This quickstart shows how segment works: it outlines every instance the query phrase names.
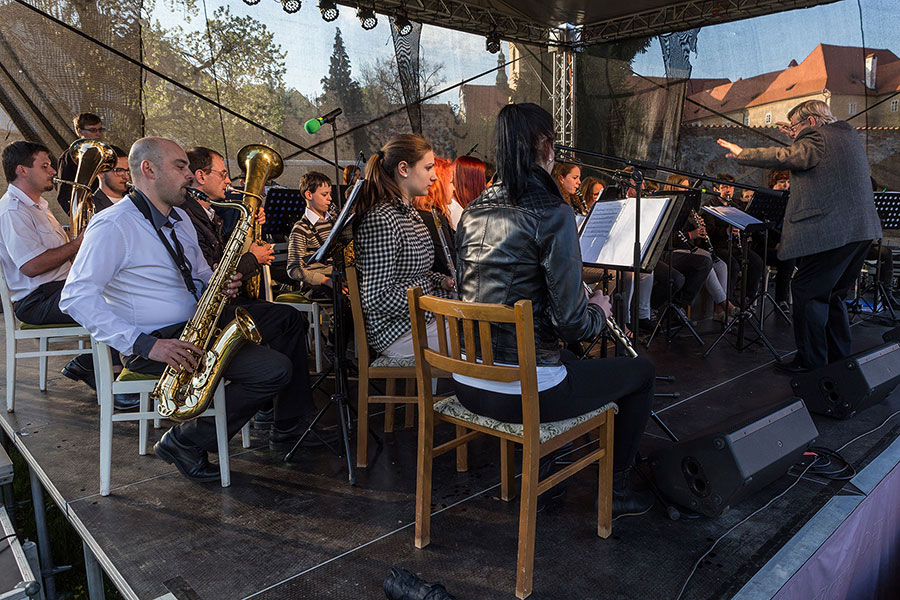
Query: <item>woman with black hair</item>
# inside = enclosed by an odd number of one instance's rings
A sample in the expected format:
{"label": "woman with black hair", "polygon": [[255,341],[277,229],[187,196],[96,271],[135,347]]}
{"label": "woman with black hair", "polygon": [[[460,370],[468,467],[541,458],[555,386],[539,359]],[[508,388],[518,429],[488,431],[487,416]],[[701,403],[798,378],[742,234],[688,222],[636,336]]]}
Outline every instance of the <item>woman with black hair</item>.
{"label": "woman with black hair", "polygon": [[[610,307],[609,299],[600,292],[587,298],[582,283],[582,260],[571,208],[565,203],[551,174],[554,161],[554,130],[551,115],[535,104],[512,104],[500,110],[497,126],[497,171],[494,182],[463,213],[456,236],[460,300],[511,305],[523,298],[532,300],[540,412],[542,422],[573,418],[615,401],[620,409],[615,419],[613,517],[644,513],[652,507],[653,498],[631,492],[629,476],[648,417],[655,381],[653,364],[644,358],[615,358],[579,361],[573,353],[560,349],[560,344],[592,339],[603,330]],[[507,422],[522,423],[520,382],[498,383],[454,375],[459,401],[471,411]],[[497,325],[492,342],[495,361],[510,364],[518,364],[514,325]]]}

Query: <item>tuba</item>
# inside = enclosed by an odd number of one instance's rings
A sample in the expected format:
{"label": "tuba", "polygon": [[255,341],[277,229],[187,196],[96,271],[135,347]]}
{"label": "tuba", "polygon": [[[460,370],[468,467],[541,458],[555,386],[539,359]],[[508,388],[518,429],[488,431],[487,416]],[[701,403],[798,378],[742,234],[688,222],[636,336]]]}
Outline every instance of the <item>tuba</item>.
{"label": "tuba", "polygon": [[[263,204],[265,183],[270,179],[280,177],[284,167],[283,160],[280,154],[270,147],[260,144],[252,144],[242,147],[237,156],[238,163],[245,174],[245,185],[243,190],[231,188],[229,190],[243,195],[250,209],[252,225],[245,239],[243,252],[248,252],[252,244],[262,244],[262,227],[257,218],[259,207]],[[261,287],[261,276],[257,274],[249,278],[243,285],[250,298],[259,299]]]}
{"label": "tuba", "polygon": [[[157,412],[162,416],[177,421],[186,421],[197,417],[205,411],[211,400],[224,370],[237,350],[248,341],[258,345],[262,340],[256,325],[247,311],[241,307],[236,308],[235,317],[224,329],[218,329],[217,323],[229,298],[225,292],[236,270],[243,251],[244,243],[253,225],[253,212],[249,203],[242,200],[208,201],[214,205],[235,208],[241,212],[241,216],[225,247],[222,258],[214,272],[208,286],[199,301],[194,315],[186,325],[179,339],[197,345],[203,352],[199,359],[197,368],[192,372],[167,366],[150,395],[157,404]],[[205,194],[189,187],[185,192],[208,202]]]}
{"label": "tuba", "polygon": [[114,169],[117,159],[114,149],[109,145],[98,140],[90,139],[79,139],[72,143],[66,151],[78,164],[74,181],[69,181],[54,177],[53,182],[71,185],[70,208],[70,234],[73,239],[86,229],[89,221],[95,213],[91,186],[99,174]]}

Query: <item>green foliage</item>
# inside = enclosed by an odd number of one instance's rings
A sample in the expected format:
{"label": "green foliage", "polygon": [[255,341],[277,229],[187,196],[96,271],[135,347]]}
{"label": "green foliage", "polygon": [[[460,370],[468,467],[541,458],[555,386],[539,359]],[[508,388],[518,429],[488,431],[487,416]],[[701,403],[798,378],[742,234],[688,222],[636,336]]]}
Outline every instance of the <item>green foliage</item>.
{"label": "green foliage", "polygon": [[350,59],[346,51],[341,34],[340,29],[336,27],[334,45],[330,63],[328,76],[324,77],[321,81],[325,94],[332,94],[347,114],[357,114],[363,111],[363,97],[359,83],[352,78]]}

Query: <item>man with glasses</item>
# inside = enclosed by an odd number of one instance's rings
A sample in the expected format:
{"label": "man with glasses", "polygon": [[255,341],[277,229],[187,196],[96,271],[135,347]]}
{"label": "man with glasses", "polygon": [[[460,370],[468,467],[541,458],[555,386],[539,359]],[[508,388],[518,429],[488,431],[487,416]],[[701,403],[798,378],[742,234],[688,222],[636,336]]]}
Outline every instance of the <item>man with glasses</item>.
{"label": "man with glasses", "polygon": [[881,227],[875,207],[866,153],[855,129],[848,122],[836,120],[826,102],[811,99],[798,105],[788,113],[789,123],[778,123],[779,128],[793,139],[791,146],[746,149],[725,140],[717,140],[728,152],[727,156],[745,165],[790,170],[791,195],[786,210],[778,258],[783,261],[798,258],[798,270],[792,282],[794,335],[798,350],[793,363],[776,363],[776,368],[791,373],[801,373],[844,358],[851,354],[851,337],[845,299],[858,274],[872,240],[881,236]]}
{"label": "man with glasses", "polygon": [[[102,141],[106,130],[103,126],[101,118],[96,114],[85,112],[77,115],[73,120],[73,127],[79,139],[93,139]],[[73,181],[77,172],[77,160],[64,151],[58,162],[57,169],[59,178],[66,181]],[[59,184],[57,201],[67,215],[70,213],[71,186],[67,184]],[[99,183],[95,181],[91,188],[96,190]]]}
{"label": "man with glasses", "polygon": [[99,174],[99,188],[94,192],[93,197],[95,213],[108,208],[122,199],[128,192],[128,185],[130,181],[130,172],[128,166],[127,154],[121,147],[113,145],[112,147],[116,155],[116,164],[114,169]]}

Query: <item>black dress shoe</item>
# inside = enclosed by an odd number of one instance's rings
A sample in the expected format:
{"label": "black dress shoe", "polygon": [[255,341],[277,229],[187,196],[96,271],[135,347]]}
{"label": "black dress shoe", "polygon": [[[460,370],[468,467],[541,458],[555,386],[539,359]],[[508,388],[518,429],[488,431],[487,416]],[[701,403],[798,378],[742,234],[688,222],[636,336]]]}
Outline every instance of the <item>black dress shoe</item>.
{"label": "black dress shoe", "polygon": [[650,511],[656,501],[653,495],[646,491],[640,492],[633,490],[630,484],[630,469],[613,474],[612,507],[612,519],[615,520],[622,517],[642,515]]}
{"label": "black dress shoe", "polygon": [[272,429],[274,422],[274,408],[267,408],[269,409],[257,411],[253,418],[253,429],[269,430]]}
{"label": "black dress shoe", "polygon": [[[279,452],[287,452],[291,450],[306,430],[308,425],[305,421],[301,420],[294,426],[286,430],[279,429],[274,426],[270,433],[269,448],[274,451]],[[316,427],[303,439],[302,447],[318,447],[336,442],[339,438],[339,432],[335,429],[327,430]]]}
{"label": "black dress shoe", "polygon": [[138,410],[140,403],[140,394],[136,393],[132,393],[128,394],[114,394],[113,399],[114,408],[118,411],[129,411]]}
{"label": "black dress shoe", "polygon": [[87,369],[77,362],[77,359],[72,359],[61,371],[61,373],[68,378],[77,381],[81,381],[88,385],[92,390],[96,391],[95,378],[93,371]]}
{"label": "black dress shoe", "polygon": [[218,480],[220,476],[219,467],[208,462],[208,455],[206,451],[196,446],[185,445],[176,440],[173,435],[173,430],[169,429],[154,446],[154,453],[168,464],[174,464],[181,474],[192,481],[204,482]]}
{"label": "black dress shoe", "polygon": [[811,369],[805,367],[800,363],[795,360],[791,362],[780,361],[774,363],[775,370],[788,374],[800,374],[809,372]]}

